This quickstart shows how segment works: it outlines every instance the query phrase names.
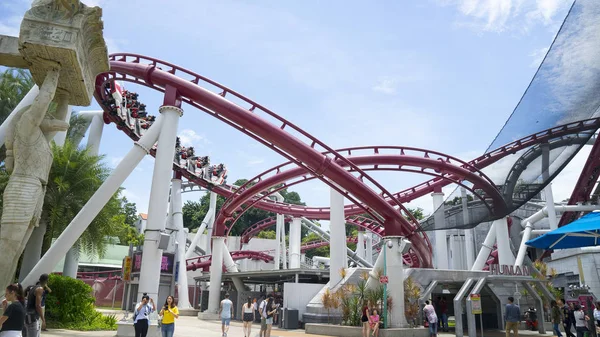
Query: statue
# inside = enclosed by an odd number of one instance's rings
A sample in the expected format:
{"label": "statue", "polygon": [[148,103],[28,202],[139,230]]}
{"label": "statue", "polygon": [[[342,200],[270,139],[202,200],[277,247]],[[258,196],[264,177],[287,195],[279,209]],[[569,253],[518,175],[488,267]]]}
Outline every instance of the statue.
{"label": "statue", "polygon": [[[3,293],[4,287],[12,281],[17,262],[33,230],[37,226],[42,210],[47,182],[53,159],[49,143],[57,132],[68,130],[68,124],[65,120],[69,105],[86,106],[90,104],[97,74],[109,71],[108,53],[102,33],[103,25],[101,18],[102,10],[98,7],[89,7],[76,0],[35,0],[30,8],[25,14],[20,28],[19,41],[19,52],[28,64],[33,79],[40,88],[39,93],[32,105],[25,107],[16,113],[7,132],[5,143],[7,149],[6,168],[11,175],[4,193],[4,202],[0,228],[0,250],[2,254],[0,261],[0,298]],[[52,100],[57,103],[56,118],[48,118],[47,112]]]}
{"label": "statue", "polygon": [[53,158],[51,149],[47,138],[59,131],[67,131],[69,124],[63,120],[45,118],[48,109],[56,93],[60,65],[54,62],[45,61],[52,66],[48,71],[39,93],[32,105],[21,109],[14,118],[5,140],[7,155],[5,162],[6,168],[11,175],[3,196],[3,210],[0,231],[0,249],[2,249],[2,259],[0,259],[0,269],[4,271],[0,275],[0,284],[10,284],[20,256],[33,230],[37,225],[41,215],[47,181]]}

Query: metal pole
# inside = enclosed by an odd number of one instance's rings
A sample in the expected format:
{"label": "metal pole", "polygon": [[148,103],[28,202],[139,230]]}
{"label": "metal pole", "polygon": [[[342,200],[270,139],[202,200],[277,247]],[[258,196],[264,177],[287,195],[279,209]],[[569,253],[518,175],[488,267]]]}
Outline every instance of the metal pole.
{"label": "metal pole", "polygon": [[[384,283],[384,297],[383,302],[384,300],[383,307],[384,328],[385,329],[387,329],[388,324],[387,315],[387,283]],[[382,247],[384,255],[383,254],[384,260],[384,276],[387,276],[387,256],[386,254],[387,248],[385,244]]]}
{"label": "metal pole", "polygon": [[111,308],[114,309],[115,301],[116,294],[118,286],[118,280],[119,279],[115,278],[115,285],[113,291],[112,305]]}
{"label": "metal pole", "polygon": [[481,337],[485,336],[483,334],[483,327],[482,314],[479,315],[480,320],[481,336]]}

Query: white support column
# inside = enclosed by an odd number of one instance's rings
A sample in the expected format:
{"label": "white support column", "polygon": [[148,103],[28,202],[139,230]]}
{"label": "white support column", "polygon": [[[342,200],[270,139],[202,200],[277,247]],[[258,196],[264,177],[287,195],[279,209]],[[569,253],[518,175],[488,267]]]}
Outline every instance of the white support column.
{"label": "white support column", "polygon": [[172,212],[173,225],[177,230],[178,249],[177,254],[179,268],[178,283],[178,307],[181,309],[187,309],[191,308],[189,298],[188,281],[185,255],[186,237],[184,229],[182,208],[181,185],[181,179],[174,178],[172,181],[171,195]]}
{"label": "white support column", "polygon": [[63,276],[69,277],[75,279],[77,276],[79,257],[79,246],[76,242],[68,251],[65,256],[63,268]]}
{"label": "white support column", "polygon": [[473,271],[481,271],[484,267],[493,247],[494,243],[496,239],[496,232],[495,228],[496,226],[496,222],[493,222],[489,229],[483,244],[471,269]]}
{"label": "white support column", "polygon": [[494,221],[495,225],[499,265],[514,265],[515,260],[510,247],[510,240],[509,236],[507,218],[506,217]]}
{"label": "white support column", "polygon": [[[243,259],[241,263],[241,267],[242,271],[249,271],[248,264],[248,259]],[[248,243],[243,243],[241,249],[242,251],[247,250],[248,250]]]}
{"label": "white support column", "polygon": [[[59,146],[63,147],[66,140],[67,132],[67,131],[60,131],[59,133],[58,131],[54,137],[54,142]],[[66,114],[64,118],[64,121],[69,122],[72,114],[72,108],[71,106],[67,106],[66,110]]]}
{"label": "white support column", "polygon": [[213,232],[213,227],[215,219],[216,213],[216,208],[217,194],[213,192],[210,192],[209,207],[210,219],[207,223],[207,227],[206,246],[205,251],[207,255],[211,255],[211,240]]}
{"label": "white support column", "polygon": [[285,221],[282,221],[281,226],[281,239],[280,246],[281,244],[282,264],[282,269],[288,269],[288,263],[287,258],[288,254],[287,250],[286,241]]}
{"label": "white support column", "polygon": [[344,196],[334,189],[330,187],[330,269],[330,286],[333,287],[341,281],[340,270],[348,267],[346,248],[345,216],[344,211]]}
{"label": "white support column", "polygon": [[404,273],[402,253],[400,245],[401,239],[398,237],[389,237],[389,242],[391,242],[391,248],[386,244],[383,245],[382,250],[387,250],[385,258],[386,272],[389,282],[387,285],[387,294],[388,298],[392,298],[393,303],[392,310],[388,310],[388,328],[403,328],[407,327],[407,324],[404,313]]}
{"label": "white support column", "polygon": [[[434,252],[435,260],[435,267],[438,269],[448,269],[448,252],[447,245],[446,230],[439,230],[434,231],[435,235],[435,248]],[[440,192],[432,192],[434,215],[434,219],[436,228],[443,228],[445,222],[444,207],[444,194]]]}
{"label": "white support column", "polygon": [[357,234],[357,239],[356,254],[360,257],[364,259],[365,257],[365,232],[363,231],[358,231]]}
{"label": "white support column", "polygon": [[159,115],[155,122],[133,147],[129,152],[113,171],[107,179],[85,205],[31,271],[23,280],[22,284],[35,284],[41,274],[46,273],[50,273],[85,230],[130,174],[149,151],[149,150],[155,143],[161,130],[163,119]]}
{"label": "white support column", "polygon": [[[194,254],[194,250],[200,241],[203,232],[210,226],[208,233],[211,233],[212,229],[212,225],[214,221],[216,206],[217,195],[213,192],[209,192],[210,194],[209,205],[209,209],[202,222],[191,243],[189,248],[186,253],[186,259],[191,258]],[[205,242],[205,247],[210,247],[210,241]],[[204,248],[207,255],[209,254],[209,248]],[[210,240],[209,234],[207,234],[207,238]]]}
{"label": "white support column", "polygon": [[515,263],[515,267],[518,266],[522,266],[524,261],[525,256],[527,251],[527,246],[525,243],[530,239],[532,231],[532,227],[531,223],[528,222],[525,227],[517,256]]}
{"label": "white support column", "polygon": [[220,301],[221,284],[222,280],[222,274],[224,251],[225,248],[224,237],[212,237],[212,255],[210,271],[209,299],[208,304],[208,312],[214,314],[218,313]]}
{"label": "white support column", "polygon": [[224,243],[223,250],[223,263],[227,272],[231,273],[234,272],[238,272],[238,269],[231,255],[229,250],[225,244]]}
{"label": "white support column", "polygon": [[[473,266],[475,254],[474,233],[472,228],[464,230],[465,236],[466,261],[468,267]],[[465,188],[461,187],[461,196],[463,215],[463,223],[465,224],[469,223],[468,199],[467,194]]]}
{"label": "white support column", "polygon": [[366,257],[365,259],[368,263],[372,264],[373,262],[373,238],[372,240],[373,234],[369,232],[367,232],[365,243],[366,247]]}
{"label": "white support column", "polygon": [[384,275],[383,274],[384,268],[384,263],[383,250],[382,250],[377,257],[372,269],[369,273],[369,278],[367,281],[366,287],[369,289],[373,289],[378,286],[380,285],[379,275],[380,276]]}
{"label": "white support column", "polygon": [[30,90],[24,97],[17,105],[10,114],[0,126],[0,146],[4,145],[6,133],[8,130],[13,119],[17,112],[23,108],[33,104],[33,102],[39,93],[39,87],[35,84]]}
{"label": "white support column", "polygon": [[152,298],[158,298],[158,292],[160,277],[162,254],[162,249],[158,248],[162,230],[164,229],[168,206],[170,183],[172,172],[172,166],[175,150],[175,145],[177,134],[179,119],[183,112],[181,109],[173,106],[162,106],[159,110],[163,119],[163,126],[159,136],[155,159],[148,210],[148,216],[146,229],[144,235],[144,240],[137,300],[141,300],[143,293],[147,293]]}
{"label": "white support column", "polygon": [[278,270],[280,269],[281,257],[281,236],[282,228],[280,221],[280,217],[281,217],[283,221],[283,216],[279,214],[277,214],[276,219],[276,240],[275,238],[276,243],[274,259],[274,270]]}
{"label": "white support column", "polygon": [[296,269],[300,268],[301,243],[301,218],[293,218],[290,228],[289,241],[289,265],[290,269]]}
{"label": "white support column", "polygon": [[[556,216],[556,212],[555,208],[551,182],[544,189],[544,193],[546,200],[546,207],[548,214],[549,225],[551,230],[554,230],[558,228],[558,224]],[[550,149],[548,143],[544,143],[541,145],[542,151],[542,173],[543,181],[546,182],[550,179]]]}
{"label": "white support column", "polygon": [[47,228],[47,224],[45,219],[40,219],[38,227],[34,228],[23,253],[23,257],[21,266],[19,274],[19,279],[22,283],[22,281],[29,273],[34,267],[41,257],[41,252],[43,243],[43,239]]}
{"label": "white support column", "polygon": [[87,143],[87,147],[90,149],[90,153],[99,153],[99,149],[101,142],[103,131],[104,125],[105,125],[101,114],[96,113],[92,117],[91,123],[89,129],[89,134]]}

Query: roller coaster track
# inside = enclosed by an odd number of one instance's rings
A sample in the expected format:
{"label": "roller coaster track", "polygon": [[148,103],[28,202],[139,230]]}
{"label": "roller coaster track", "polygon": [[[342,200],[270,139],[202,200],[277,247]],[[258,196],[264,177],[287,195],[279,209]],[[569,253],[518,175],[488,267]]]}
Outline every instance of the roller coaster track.
{"label": "roller coaster track", "polygon": [[[385,230],[379,223],[371,219],[365,217],[359,216],[352,216],[346,218],[346,223],[351,224],[369,231],[379,236],[384,236]],[[241,238],[241,243],[248,243],[252,237],[261,231],[266,229],[276,224],[276,217],[270,217],[256,223],[249,227],[242,233]],[[289,222],[292,218],[286,215],[285,221]]]}
{"label": "roller coaster track", "polygon": [[[259,251],[242,250],[230,252],[234,261],[242,259],[263,260],[261,261],[269,262],[273,260],[273,256],[268,253],[273,253],[273,251]],[[194,271],[201,268],[203,271],[207,271],[211,264],[212,255],[205,255],[203,256],[194,257],[186,260],[186,267],[188,271]],[[301,246],[301,252],[305,252],[307,250],[328,246],[330,243],[326,240],[317,240],[308,242]],[[346,237],[346,243],[357,243],[358,239],[355,237]]]}
{"label": "roller coaster track", "polygon": [[[377,147],[368,147],[350,148],[338,150],[343,153],[348,152],[347,159],[359,166],[365,171],[392,170],[430,175],[464,187],[484,203],[492,214],[505,212],[506,206],[500,193],[489,178],[475,167],[457,158],[433,151],[407,147],[393,146],[379,146]],[[299,183],[314,179],[301,168],[293,167],[293,163],[285,163],[261,174],[251,180],[254,184],[238,195],[236,199],[229,198],[223,206],[217,219],[223,219],[224,214],[231,214],[233,209],[238,211],[234,220],[229,224],[228,233],[237,219],[250,207],[254,206],[264,198],[274,193]],[[369,151],[369,155],[352,156],[352,152],[357,153]],[[473,188],[462,182],[466,180],[472,183]],[[491,199],[492,203],[489,206],[485,199]],[[239,209],[242,205],[246,206],[243,210]],[[283,166],[289,167],[286,171]],[[344,162],[339,165],[345,166]],[[418,226],[411,229],[416,230]],[[400,198],[400,202],[405,202]]]}
{"label": "roller coaster track", "polygon": [[[175,88],[179,99],[211,115],[237,129],[289,159],[309,174],[314,175],[352,201],[354,205],[346,206],[346,214],[368,213],[388,227],[388,234],[409,236],[414,232],[417,223],[410,213],[400,204],[404,201],[410,201],[453,182],[437,177],[419,185],[392,195],[348,159],[292,124],[254,102],[215,82],[172,64],[139,55],[129,54],[111,54],[111,72],[97,76],[95,96],[100,103],[105,95],[104,84],[110,81],[119,80],[131,82],[146,86],[165,93],[167,88]],[[590,119],[545,130],[523,138],[484,155],[470,162],[473,167],[481,169],[508,155],[535,144],[564,135],[599,128],[599,119]],[[304,210],[306,216],[313,218],[326,218],[330,210],[325,207],[312,207],[294,206],[263,200],[255,206],[278,213],[288,213],[292,209]],[[425,242],[417,245],[419,259],[425,262],[421,266],[431,266],[431,254]],[[236,190],[228,186],[212,188],[215,192],[228,197],[233,197],[244,192],[248,185]],[[114,122],[135,141],[140,136],[127,127],[116,117],[105,114],[105,122]],[[190,172],[174,164],[174,169],[182,172],[185,177],[205,187],[210,187],[207,183]],[[267,115],[271,119],[277,119],[279,126],[273,124],[258,116],[257,111]],[[379,195],[360,181],[365,179],[379,190]],[[199,82],[216,89],[217,94],[199,86]],[[344,163],[350,167],[349,172],[343,169],[338,163]],[[231,220],[231,214],[224,214],[226,220]],[[221,233],[225,230],[222,226],[216,226]],[[398,206],[403,212],[395,211],[394,206]],[[250,106],[246,110],[241,105]],[[409,217],[410,221],[405,219],[403,215]],[[319,153],[318,149],[327,154]],[[297,138],[303,138],[304,142]]]}
{"label": "roller coaster track", "polygon": [[[311,135],[267,109],[232,90],[202,76],[169,63],[139,55],[127,54],[110,55],[111,72],[99,75],[96,80],[96,98],[104,103],[106,83],[111,80],[127,81],[146,86],[165,93],[165,104],[178,105],[181,100],[213,116],[246,134],[303,168],[356,204],[376,219],[381,219],[389,234],[410,236],[412,227],[419,225],[414,216],[381,185],[349,160]],[[413,243],[423,267],[432,267],[431,254],[424,242],[417,242],[415,237]],[[225,231],[224,223],[216,222],[215,235],[223,235]],[[358,178],[341,167],[336,162],[343,162],[359,175]],[[217,94],[200,86],[200,83],[217,88]],[[277,120],[278,126],[267,121],[267,117]],[[367,186],[362,180],[367,180],[372,187]],[[390,205],[385,199],[392,200],[394,205]],[[268,115],[264,117],[258,116],[259,112]],[[242,191],[248,186],[242,186],[237,190]],[[330,155],[324,155],[320,152],[325,152]],[[395,210],[394,206],[398,207],[400,211]],[[244,109],[241,105],[249,106]],[[225,98],[229,94],[230,99]]]}
{"label": "roller coaster track", "polygon": [[[256,251],[242,250],[244,251],[232,251],[231,254],[233,261],[244,259],[261,260],[265,262],[269,262],[273,260],[273,256],[270,255],[264,252]],[[207,255],[191,258],[186,260],[186,269],[189,271],[195,271],[198,269],[202,269],[203,271],[207,271],[211,264],[212,255]]]}

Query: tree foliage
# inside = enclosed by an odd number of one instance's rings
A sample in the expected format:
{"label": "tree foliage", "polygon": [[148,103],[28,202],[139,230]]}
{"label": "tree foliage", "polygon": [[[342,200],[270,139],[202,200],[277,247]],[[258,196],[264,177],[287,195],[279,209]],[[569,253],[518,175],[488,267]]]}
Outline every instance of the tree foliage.
{"label": "tree foliage", "polygon": [[34,82],[28,70],[9,68],[0,74],[0,125],[9,116],[12,111],[29,91],[34,84]]}
{"label": "tree foliage", "polygon": [[[202,221],[208,212],[210,201],[210,194],[208,193],[201,197],[199,202],[191,201],[187,201],[183,207],[183,214],[184,226],[192,230],[201,226]],[[250,226],[264,219],[276,214],[253,207],[245,212],[235,224],[230,234],[233,235],[240,235]],[[300,205],[305,205],[300,196],[297,192],[290,192],[285,189],[278,192],[284,197],[284,202]],[[221,196],[217,196],[217,201],[216,212],[217,215],[226,199]],[[240,186],[246,183],[247,179],[238,179],[234,185]],[[275,230],[275,225],[274,227],[265,230]],[[303,229],[303,235],[307,231]]]}

